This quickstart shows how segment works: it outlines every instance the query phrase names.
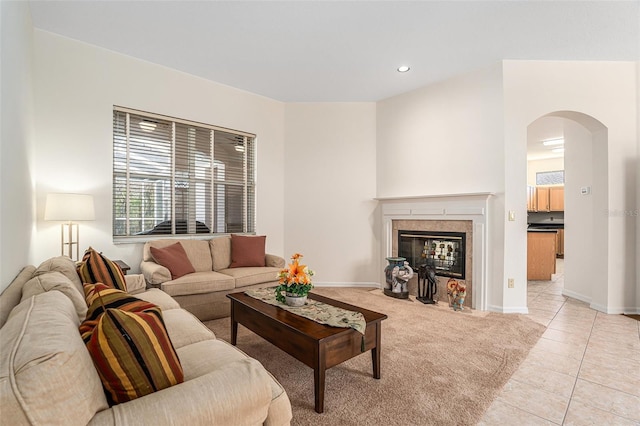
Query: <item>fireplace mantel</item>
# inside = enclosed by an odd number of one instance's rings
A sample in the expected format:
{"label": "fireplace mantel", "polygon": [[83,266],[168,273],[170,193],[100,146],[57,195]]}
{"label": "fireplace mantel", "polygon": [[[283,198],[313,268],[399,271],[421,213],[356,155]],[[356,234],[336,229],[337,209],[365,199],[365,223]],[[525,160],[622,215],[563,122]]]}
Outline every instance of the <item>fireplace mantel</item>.
{"label": "fireplace mantel", "polygon": [[467,198],[474,197],[487,198],[496,194],[491,192],[477,192],[473,193],[444,194],[421,195],[413,196],[378,197],[373,199],[380,201],[406,201],[424,199],[451,198]]}
{"label": "fireplace mantel", "polygon": [[375,199],[380,202],[382,214],[382,253],[387,257],[392,257],[392,221],[397,220],[463,220],[472,221],[473,239],[473,266],[472,277],[474,285],[474,290],[472,296],[472,309],[487,310],[488,275],[488,249],[489,199],[495,193],[487,192],[475,192],[477,193],[439,194],[416,196],[379,197]]}

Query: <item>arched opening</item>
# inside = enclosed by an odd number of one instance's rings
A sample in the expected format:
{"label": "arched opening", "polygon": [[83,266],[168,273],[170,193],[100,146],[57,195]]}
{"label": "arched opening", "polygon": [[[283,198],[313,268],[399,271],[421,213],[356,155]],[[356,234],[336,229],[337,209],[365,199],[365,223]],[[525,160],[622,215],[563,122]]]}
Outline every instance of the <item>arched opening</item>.
{"label": "arched opening", "polygon": [[608,219],[606,214],[608,207],[608,136],[607,129],[601,122],[586,114],[573,111],[555,111],[538,118],[528,126],[528,145],[542,144],[540,135],[547,134],[549,139],[556,136],[564,139],[564,209],[563,213],[564,225],[564,284],[561,294],[589,303],[596,309],[607,306],[608,247]]}

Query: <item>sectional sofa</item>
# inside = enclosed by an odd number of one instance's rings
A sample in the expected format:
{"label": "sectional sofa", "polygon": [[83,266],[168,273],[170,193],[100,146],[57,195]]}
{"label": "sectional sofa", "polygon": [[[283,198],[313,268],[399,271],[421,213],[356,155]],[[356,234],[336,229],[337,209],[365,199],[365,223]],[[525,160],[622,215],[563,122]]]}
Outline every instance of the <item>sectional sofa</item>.
{"label": "sectional sofa", "polygon": [[180,361],[184,376],[183,382],[129,401],[110,406],[92,358],[81,337],[79,326],[87,311],[81,281],[70,258],[60,257],[47,260],[38,267],[26,266],[0,296],[0,419],[3,424],[19,425],[52,424],[77,425],[212,425],[288,425],[292,417],[290,401],[284,389],[259,362],[227,343],[220,340],[195,317],[164,292],[156,288],[147,289],[143,275],[129,275],[125,276],[128,294],[160,307],[168,335]]}

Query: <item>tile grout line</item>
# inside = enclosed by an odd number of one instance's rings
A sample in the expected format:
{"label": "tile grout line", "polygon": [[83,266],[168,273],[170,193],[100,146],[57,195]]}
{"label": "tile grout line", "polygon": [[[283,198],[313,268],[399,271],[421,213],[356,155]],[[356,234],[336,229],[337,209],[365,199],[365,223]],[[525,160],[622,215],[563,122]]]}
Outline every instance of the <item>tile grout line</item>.
{"label": "tile grout line", "polygon": [[[595,322],[597,317],[597,312],[592,321],[591,328],[589,332],[589,336],[586,343],[582,356],[580,360],[580,365],[577,372],[573,387],[571,391],[571,395],[570,395],[567,407],[564,414],[562,424],[564,425],[573,397],[582,366],[591,337],[593,330],[595,326]],[[566,304],[566,299],[565,302]],[[563,305],[564,307],[564,302]]]}

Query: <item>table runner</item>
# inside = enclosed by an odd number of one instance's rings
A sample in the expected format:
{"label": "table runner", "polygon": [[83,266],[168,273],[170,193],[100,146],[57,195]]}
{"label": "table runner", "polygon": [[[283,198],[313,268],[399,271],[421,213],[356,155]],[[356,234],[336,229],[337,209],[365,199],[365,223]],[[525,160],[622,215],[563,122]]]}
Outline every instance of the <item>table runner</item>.
{"label": "table runner", "polygon": [[263,288],[246,290],[245,294],[269,304],[277,306],[288,311],[319,323],[337,327],[347,328],[348,327],[353,329],[364,335],[366,326],[366,322],[362,313],[347,310],[308,298],[305,305],[298,307],[289,306],[276,300],[275,287]]}

